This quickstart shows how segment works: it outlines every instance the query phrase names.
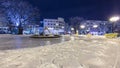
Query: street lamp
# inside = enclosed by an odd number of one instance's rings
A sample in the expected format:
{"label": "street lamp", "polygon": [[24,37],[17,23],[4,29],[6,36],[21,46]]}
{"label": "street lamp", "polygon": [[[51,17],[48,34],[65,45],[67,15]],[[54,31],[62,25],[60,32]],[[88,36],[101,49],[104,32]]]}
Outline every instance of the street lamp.
{"label": "street lamp", "polygon": [[83,25],[81,25],[80,28],[83,29],[86,27]]}
{"label": "street lamp", "polygon": [[74,30],[74,28],[71,28],[71,30]]}
{"label": "street lamp", "polygon": [[74,29],[74,28],[71,28],[71,32],[73,35]]}
{"label": "street lamp", "polygon": [[120,17],[118,16],[114,16],[110,18],[109,21],[112,22],[112,32],[114,32],[115,24],[116,22],[120,20]]}
{"label": "street lamp", "polygon": [[82,29],[85,29],[86,26],[84,25],[80,25],[80,29],[81,29],[80,33],[85,34],[85,31]]}
{"label": "street lamp", "polygon": [[109,21],[112,22],[117,22],[119,19],[120,21],[120,17],[118,16],[114,16],[110,18]]}
{"label": "street lamp", "polygon": [[64,26],[62,26],[62,29],[64,29]]}
{"label": "street lamp", "polygon": [[97,28],[99,26],[97,25],[93,25],[93,28]]}

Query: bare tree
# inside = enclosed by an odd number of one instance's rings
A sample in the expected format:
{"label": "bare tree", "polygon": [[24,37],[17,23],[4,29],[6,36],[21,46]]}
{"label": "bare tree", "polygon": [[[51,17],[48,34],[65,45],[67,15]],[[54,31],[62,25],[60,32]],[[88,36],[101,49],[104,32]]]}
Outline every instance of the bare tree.
{"label": "bare tree", "polygon": [[73,17],[69,19],[70,23],[70,26],[74,28],[74,29],[75,34],[78,29],[79,31],[80,25],[80,24],[84,19],[80,17]]}
{"label": "bare tree", "polygon": [[6,15],[9,21],[9,23],[15,26],[17,26],[21,29],[25,26],[29,24],[37,24],[38,23],[40,19],[39,20],[40,14],[38,9],[33,7],[32,5],[25,1],[21,0],[3,0],[1,3],[1,4],[5,9]]}

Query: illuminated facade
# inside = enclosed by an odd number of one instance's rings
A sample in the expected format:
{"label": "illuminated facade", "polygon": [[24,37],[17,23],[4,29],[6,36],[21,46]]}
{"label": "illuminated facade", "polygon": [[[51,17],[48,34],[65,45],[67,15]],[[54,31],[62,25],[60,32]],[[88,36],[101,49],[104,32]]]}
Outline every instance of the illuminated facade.
{"label": "illuminated facade", "polygon": [[56,19],[44,19],[43,22],[44,23],[43,26],[44,28],[48,28],[50,30],[54,30],[52,32],[55,30],[56,31],[60,34],[63,34],[64,32],[64,30],[65,22],[63,18],[60,18]]}
{"label": "illuminated facade", "polygon": [[[81,22],[80,26],[80,31],[79,30],[80,34],[88,34],[89,33],[95,35],[101,35],[107,33],[111,30],[111,26],[109,22],[107,21],[102,21],[90,20],[86,20],[82,22]],[[81,27],[85,27],[83,28],[81,28]]]}

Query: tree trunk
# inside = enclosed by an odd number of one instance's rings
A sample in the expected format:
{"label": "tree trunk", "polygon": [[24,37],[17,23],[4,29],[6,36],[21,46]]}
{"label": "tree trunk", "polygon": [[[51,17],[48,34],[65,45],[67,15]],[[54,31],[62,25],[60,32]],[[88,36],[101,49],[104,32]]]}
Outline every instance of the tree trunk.
{"label": "tree trunk", "polygon": [[23,28],[18,28],[18,34],[21,34],[19,35],[23,34]]}
{"label": "tree trunk", "polygon": [[77,31],[77,28],[75,26],[74,28],[74,32],[76,35]]}
{"label": "tree trunk", "polygon": [[19,35],[23,34],[23,28],[21,22],[18,27],[18,34],[21,34]]}

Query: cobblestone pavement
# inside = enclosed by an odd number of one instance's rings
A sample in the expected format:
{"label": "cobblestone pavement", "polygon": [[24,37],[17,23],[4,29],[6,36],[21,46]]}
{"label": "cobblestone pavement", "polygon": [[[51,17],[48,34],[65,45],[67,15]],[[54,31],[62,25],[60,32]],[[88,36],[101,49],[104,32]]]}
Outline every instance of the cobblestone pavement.
{"label": "cobblestone pavement", "polygon": [[120,40],[118,39],[112,39],[100,38],[96,37],[92,38],[71,37],[71,40],[62,43],[54,44],[50,46],[44,46],[33,48],[27,48],[15,50],[1,50],[0,53],[0,68],[120,68]]}

